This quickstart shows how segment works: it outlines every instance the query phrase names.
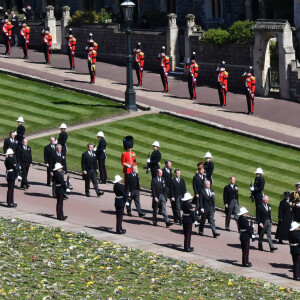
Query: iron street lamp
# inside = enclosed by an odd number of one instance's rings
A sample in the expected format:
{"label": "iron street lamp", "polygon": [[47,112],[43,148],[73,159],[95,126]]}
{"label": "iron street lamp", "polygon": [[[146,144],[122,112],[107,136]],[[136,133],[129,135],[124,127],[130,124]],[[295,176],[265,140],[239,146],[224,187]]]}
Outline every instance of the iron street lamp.
{"label": "iron street lamp", "polygon": [[128,0],[125,0],[121,5],[122,11],[123,9],[124,22],[127,23],[126,33],[127,35],[127,53],[126,57],[127,61],[127,88],[125,92],[125,108],[129,111],[137,111],[136,100],[136,94],[133,88],[133,84],[132,65],[133,59],[131,47],[130,32],[131,34],[130,25],[131,21],[132,23],[133,17],[133,13],[135,5],[132,1]]}

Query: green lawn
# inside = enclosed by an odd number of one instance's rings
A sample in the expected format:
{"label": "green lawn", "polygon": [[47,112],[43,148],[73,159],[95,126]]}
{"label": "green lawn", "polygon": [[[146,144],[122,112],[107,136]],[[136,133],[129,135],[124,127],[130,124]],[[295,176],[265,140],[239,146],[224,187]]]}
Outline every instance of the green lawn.
{"label": "green lawn", "polygon": [[0,74],[0,138],[7,137],[10,131],[14,130],[17,125],[16,121],[19,116],[23,116],[25,120],[26,133],[34,132],[59,126],[64,121],[67,125],[100,118],[110,115],[114,115],[124,113],[123,105],[110,101],[74,92],[27,80],[17,78],[2,74]]}
{"label": "green lawn", "polygon": [[125,299],[131,300],[142,299],[146,300],[169,299],[246,299],[299,299],[300,295],[298,291],[278,286],[256,279],[251,279],[233,274],[215,270],[202,266],[161,256],[111,243],[97,240],[89,236],[84,232],[74,234],[63,231],[59,228],[52,228],[26,222],[17,219],[9,220],[0,219],[0,299],[7,299],[102,299],[106,300]]}
{"label": "green lawn", "polygon": [[[107,165],[108,175],[111,180],[117,173],[122,175],[122,169],[120,158],[123,151],[122,140],[125,135],[133,135],[135,140],[134,150],[137,156],[141,185],[150,188],[151,175],[145,173],[146,160],[148,153],[153,150],[151,145],[156,138],[161,143],[162,165],[166,159],[171,159],[173,163],[173,170],[179,167],[186,182],[188,191],[192,193],[192,178],[197,168],[196,165],[199,161],[203,161],[203,156],[207,151],[211,151],[215,165],[213,188],[216,194],[216,202],[218,206],[223,207],[222,195],[224,186],[229,183],[229,176],[235,176],[239,187],[240,205],[245,205],[254,215],[254,205],[249,198],[250,193],[249,188],[250,182],[255,176],[254,172],[259,165],[265,172],[264,177],[266,181],[265,194],[270,195],[270,203],[273,208],[273,219],[277,220],[278,204],[282,198],[281,194],[286,190],[293,190],[295,182],[300,181],[299,170],[298,151],[258,141],[191,122],[160,114],[153,114],[126,120],[109,123],[96,127],[92,127],[81,130],[75,131],[69,133],[67,161],[69,169],[80,171],[80,161],[82,152],[86,150],[87,142],[97,143],[96,135],[99,130],[103,130],[105,134],[107,143]],[[29,141],[33,149],[34,160],[43,161],[43,148],[48,142],[49,137]]]}

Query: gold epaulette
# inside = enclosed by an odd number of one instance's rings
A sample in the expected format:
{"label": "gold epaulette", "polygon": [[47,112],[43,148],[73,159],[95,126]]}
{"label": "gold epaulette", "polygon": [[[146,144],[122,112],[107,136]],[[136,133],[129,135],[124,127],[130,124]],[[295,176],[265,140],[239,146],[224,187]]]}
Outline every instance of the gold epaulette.
{"label": "gold epaulette", "polygon": [[251,80],[255,80],[257,79],[253,76],[251,76]]}
{"label": "gold epaulette", "polygon": [[52,37],[52,34],[49,33],[49,37]]}
{"label": "gold epaulette", "polygon": [[142,52],[140,52],[140,56],[143,56],[145,54]]}
{"label": "gold epaulette", "polygon": [[95,54],[98,52],[95,50],[93,50],[92,53]]}
{"label": "gold epaulette", "polygon": [[224,71],[224,75],[227,76],[228,76],[228,72],[226,71]]}
{"label": "gold epaulette", "polygon": [[94,46],[98,46],[99,45],[95,42],[94,41]]}
{"label": "gold epaulette", "polygon": [[9,25],[11,25],[11,22],[6,23]]}
{"label": "gold epaulette", "polygon": [[198,65],[199,64],[195,63],[195,67],[198,67]]}
{"label": "gold epaulette", "polygon": [[76,41],[76,38],[73,38],[73,41]]}
{"label": "gold epaulette", "polygon": [[168,61],[169,61],[169,57],[167,56],[165,56],[165,60]]}
{"label": "gold epaulette", "polygon": [[26,29],[30,29],[30,27],[26,26]]}

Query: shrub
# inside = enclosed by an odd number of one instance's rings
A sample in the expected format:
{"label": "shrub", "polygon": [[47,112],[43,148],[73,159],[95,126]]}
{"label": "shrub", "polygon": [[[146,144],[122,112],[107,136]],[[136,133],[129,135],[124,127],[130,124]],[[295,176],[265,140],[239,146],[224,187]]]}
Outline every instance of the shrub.
{"label": "shrub", "polygon": [[254,37],[254,33],[252,29],[252,28],[255,24],[255,22],[253,21],[247,20],[245,21],[238,21],[231,25],[228,30],[231,42],[240,44],[245,43],[253,39]]}
{"label": "shrub", "polygon": [[203,38],[203,42],[206,43],[208,43],[218,45],[226,44],[229,40],[229,35],[228,31],[219,28],[217,29],[209,29],[208,31],[204,32]]}
{"label": "shrub", "polygon": [[107,12],[103,7],[100,12],[99,14],[98,12],[98,23],[111,23],[112,21],[112,14]]}
{"label": "shrub", "polygon": [[77,10],[73,16],[70,19],[68,23],[70,25],[72,25],[84,23],[97,23],[98,21],[98,16],[96,12],[97,11],[85,11]]}

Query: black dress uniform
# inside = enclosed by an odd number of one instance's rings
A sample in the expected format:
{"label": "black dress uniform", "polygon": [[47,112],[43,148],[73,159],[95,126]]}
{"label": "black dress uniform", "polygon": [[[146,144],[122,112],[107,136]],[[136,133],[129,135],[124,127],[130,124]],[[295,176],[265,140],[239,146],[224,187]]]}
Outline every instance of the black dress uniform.
{"label": "black dress uniform", "polygon": [[13,155],[13,157],[7,157],[5,161],[6,173],[6,177],[8,185],[7,198],[7,204],[9,207],[13,207],[17,206],[14,202],[14,190],[15,180],[17,177],[16,163],[16,159]]}
{"label": "black dress uniform", "polygon": [[113,189],[116,197],[115,198],[116,219],[116,233],[121,234],[127,233],[125,232],[127,231],[122,228],[122,224],[124,212],[124,208],[126,204],[128,197],[127,199],[127,194],[125,190],[124,185],[118,182],[114,184],[114,188]]}
{"label": "black dress uniform", "polygon": [[296,230],[294,230],[289,232],[289,236],[290,252],[292,256],[293,264],[293,278],[296,280],[300,280],[300,231]]}
{"label": "black dress uniform", "polygon": [[[55,151],[54,156],[53,154],[52,160],[50,166],[50,172],[53,172],[53,170],[55,166],[56,163],[60,163],[63,167],[63,170],[65,174],[67,173],[66,160],[65,156],[62,153],[62,152]],[[54,199],[56,196],[56,190],[55,185],[55,181],[53,178],[52,192]]]}
{"label": "black dress uniform", "polygon": [[291,193],[290,200],[292,202],[293,220],[297,222],[300,222],[300,207],[298,206],[300,202],[300,193],[297,191],[295,191]]}
{"label": "black dress uniform", "polygon": [[199,228],[199,234],[203,236],[203,233],[205,222],[208,217],[210,224],[213,234],[214,237],[217,237],[219,235],[216,231],[215,222],[214,217],[215,203],[214,193],[212,189],[207,189],[205,188],[201,190],[200,197],[200,210],[204,208],[204,213],[201,213],[201,216]]}
{"label": "black dress uniform", "polygon": [[106,151],[105,153],[106,146],[106,142],[104,138],[102,138],[99,142],[98,147],[97,145],[96,155],[98,162],[100,175],[100,179],[102,183],[106,183],[107,179],[107,175],[105,163],[106,157]]}
{"label": "black dress uniform", "polygon": [[246,266],[250,267],[251,265],[251,263],[249,261],[249,256],[250,240],[253,234],[253,227],[250,226],[248,221],[242,214],[238,219],[238,225],[240,234],[240,238],[242,250],[242,266],[246,267]]}
{"label": "black dress uniform", "polygon": [[160,163],[161,158],[161,154],[159,150],[155,150],[151,153],[149,167],[150,167],[152,178],[155,178],[157,175],[157,171],[160,167],[159,163]]}
{"label": "black dress uniform", "polygon": [[182,220],[184,235],[184,250],[186,251],[191,250],[191,241],[192,225],[196,220],[195,212],[192,205],[189,201],[183,201],[182,206],[182,210],[183,212],[182,216]]}
{"label": "black dress uniform", "polygon": [[132,172],[127,176],[126,181],[126,191],[129,196],[129,192],[130,194],[130,196],[128,198],[129,205],[127,208],[127,213],[128,215],[132,215],[131,212],[131,204],[133,199],[140,218],[141,217],[145,215],[142,211],[140,203],[140,192],[139,177],[138,173],[134,173]]}
{"label": "black dress uniform", "polygon": [[58,137],[58,139],[57,143],[61,145],[62,147],[62,154],[63,152],[64,156],[66,156],[67,148],[67,147],[66,143],[68,139],[68,135],[65,131],[61,131]]}
{"label": "black dress uniform", "polygon": [[84,175],[85,183],[85,192],[86,196],[90,197],[90,181],[92,181],[93,185],[98,197],[104,193],[100,191],[100,190],[98,186],[97,179],[97,164],[96,155],[91,151],[87,151],[82,154],[82,158],[81,163],[83,172],[85,171],[88,173]]}
{"label": "black dress uniform", "polygon": [[18,146],[18,142],[15,137],[13,140],[12,138],[8,138],[4,140],[3,148],[3,152],[6,153],[9,148],[13,150],[14,152],[15,153],[16,153]]}
{"label": "black dress uniform", "polygon": [[22,143],[24,139],[25,132],[25,128],[23,124],[22,124],[18,126],[16,130],[17,134],[16,135],[16,139],[18,142],[18,144],[19,146],[23,144]]}
{"label": "black dress uniform", "polygon": [[[204,184],[205,180],[207,179],[205,174],[201,174],[197,172],[194,176],[193,179],[193,185],[194,197],[193,202],[196,206],[196,214],[201,214],[199,213],[200,203],[200,196],[201,190],[205,187]],[[199,197],[196,197],[196,195],[199,195]]]}
{"label": "black dress uniform", "polygon": [[254,196],[256,206],[262,203],[262,201],[264,194],[264,190],[265,182],[264,178],[260,175],[255,178],[254,185],[254,191],[252,192],[253,198]]}
{"label": "black dress uniform", "polygon": [[185,182],[183,178],[174,177],[171,182],[171,190],[170,197],[175,199],[175,201],[171,200],[172,210],[173,210],[174,222],[181,224],[181,198],[183,198],[185,193],[186,193],[186,187]]}
{"label": "black dress uniform", "polygon": [[276,233],[275,238],[279,240],[280,241],[289,239],[289,231],[291,227],[291,224],[293,220],[293,216],[292,207],[288,199],[283,199],[280,203],[278,213],[278,224]]}
{"label": "black dress uniform", "polygon": [[50,173],[52,172],[51,168],[51,164],[53,159],[56,152],[55,145],[50,143],[50,144],[44,147],[44,163],[49,165],[49,167],[47,167],[47,185],[50,186],[51,182],[51,175]]}
{"label": "black dress uniform", "polygon": [[226,230],[229,230],[230,222],[232,213],[234,216],[234,218],[237,222],[238,216],[238,204],[239,206],[238,197],[238,189],[237,185],[233,184],[228,184],[228,185],[224,187],[223,194],[224,205],[228,204],[228,208],[225,209],[226,216],[225,225]]}
{"label": "black dress uniform", "polygon": [[207,160],[204,164],[204,167],[207,179],[208,180],[210,181],[212,187],[213,180],[212,177],[214,169],[214,163],[211,161],[207,162]]}
{"label": "black dress uniform", "polygon": [[21,188],[22,188],[26,187],[27,189],[29,188],[28,179],[28,175],[30,164],[32,164],[32,157],[31,148],[32,147],[23,145],[19,147],[17,153],[17,163],[20,164],[21,168],[22,179],[21,184]]}
{"label": "black dress uniform", "polygon": [[63,212],[63,202],[64,196],[66,192],[67,188],[67,186],[64,180],[63,172],[54,171],[53,176],[53,177],[55,184],[55,189],[57,201],[56,210],[57,215],[57,219],[64,220],[66,219]]}

